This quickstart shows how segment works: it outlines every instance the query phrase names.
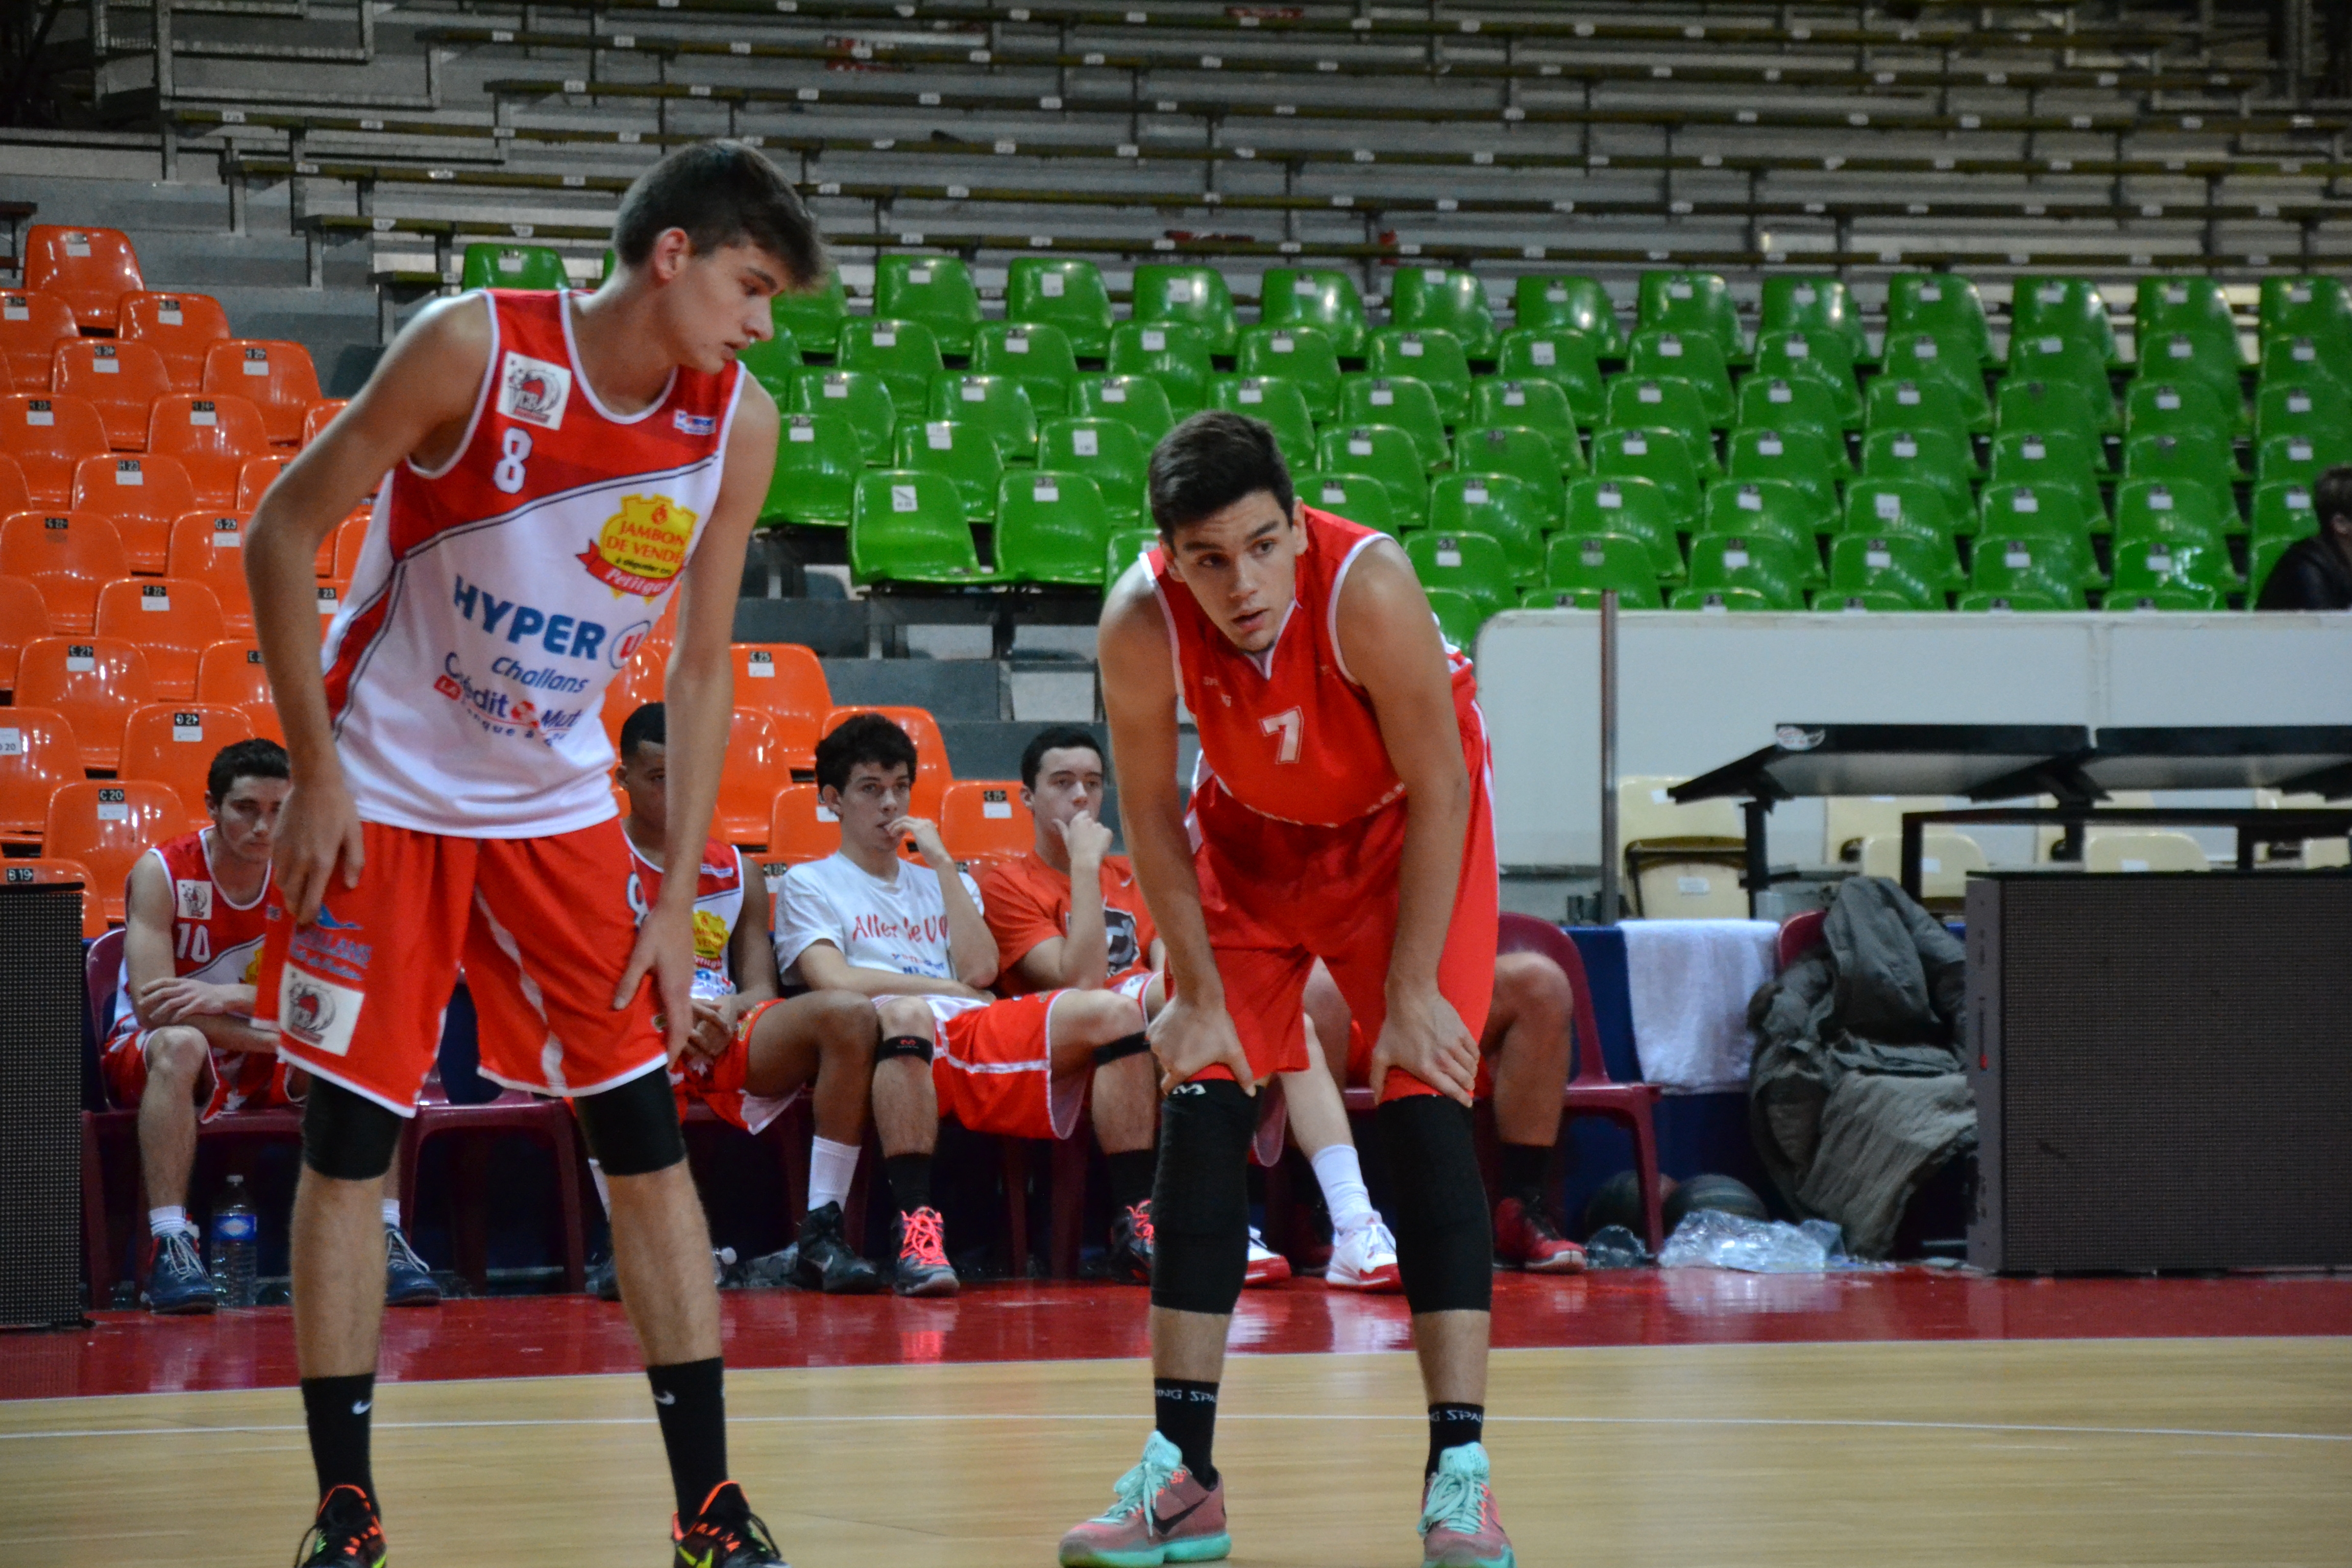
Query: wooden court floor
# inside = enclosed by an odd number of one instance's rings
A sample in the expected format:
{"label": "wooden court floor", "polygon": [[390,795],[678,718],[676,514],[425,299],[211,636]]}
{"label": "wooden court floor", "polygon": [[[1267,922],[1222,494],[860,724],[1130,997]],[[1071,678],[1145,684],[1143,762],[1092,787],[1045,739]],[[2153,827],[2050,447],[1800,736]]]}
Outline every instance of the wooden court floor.
{"label": "wooden court floor", "polygon": [[[2309,1338],[1696,1345],[1498,1352],[1487,1427],[1505,1518],[1527,1567],[1827,1564],[2345,1564],[2352,1562],[2352,1339]],[[1098,1510],[1146,1431],[1147,1372],[1131,1360],[751,1371],[730,1375],[733,1468],[800,1568],[863,1564],[1044,1568],[1064,1525]],[[394,1563],[666,1563],[667,1479],[641,1376],[392,1384],[379,1389],[375,1452]],[[280,1562],[290,1556],[312,1493],[296,1398],[280,1389],[0,1402],[0,1564],[143,1562],[188,1568]],[[1229,1366],[1218,1458],[1229,1479],[1236,1564],[1311,1568],[1411,1568],[1423,1426],[1412,1357],[1392,1353],[1239,1356]]]}

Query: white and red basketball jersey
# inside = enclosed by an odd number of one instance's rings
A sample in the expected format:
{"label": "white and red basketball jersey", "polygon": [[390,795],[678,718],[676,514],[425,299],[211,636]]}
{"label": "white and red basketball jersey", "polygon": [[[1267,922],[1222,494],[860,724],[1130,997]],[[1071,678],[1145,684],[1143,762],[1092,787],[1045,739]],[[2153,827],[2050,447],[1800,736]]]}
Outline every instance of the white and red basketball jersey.
{"label": "white and red basketball jersey", "polygon": [[[693,921],[696,969],[692,992],[697,998],[714,999],[733,994],[739,987],[731,971],[730,942],[742,913],[744,885],[741,856],[734,847],[714,837],[706,843],[701,853]],[[633,917],[640,923],[658,898],[664,873],[631,842],[630,848],[635,867],[627,890]]]}
{"label": "white and red basketball jersey", "polygon": [[609,413],[580,371],[572,344],[571,293],[487,290],[494,341],[472,420],[456,454],[434,471],[403,462],[382,485],[352,584],[323,649],[328,700],[342,765],[362,819],[431,833],[482,838],[566,833],[612,817],[611,749],[597,715],[604,689],[658,618],[720,492],[724,452],[741,379],[735,364],[714,375],[680,368],[649,408],[627,417]]}
{"label": "white and red basketball jersey", "polygon": [[[1304,826],[1336,826],[1354,822],[1402,797],[1403,792],[1369,698],[1349,671],[1338,640],[1338,603],[1348,573],[1361,553],[1384,535],[1328,513],[1302,506],[1304,541],[1297,557],[1294,597],[1271,648],[1253,656],[1234,647],[1169,569],[1163,550],[1155,545],[1148,555],[1155,588],[1171,627],[1179,689],[1198,729],[1201,766],[1231,798],[1265,816]],[[1475,704],[1475,677],[1468,658],[1449,649],[1457,720],[1465,740],[1485,731]]]}

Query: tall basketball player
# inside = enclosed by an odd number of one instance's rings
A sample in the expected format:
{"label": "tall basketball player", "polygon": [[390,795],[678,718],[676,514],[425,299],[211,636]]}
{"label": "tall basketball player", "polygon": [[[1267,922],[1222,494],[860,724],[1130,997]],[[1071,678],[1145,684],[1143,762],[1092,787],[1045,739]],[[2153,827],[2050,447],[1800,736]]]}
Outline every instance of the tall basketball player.
{"label": "tall basketball player", "polygon": [[[1230,1550],[1222,1477],[1212,1463],[1212,1438],[1229,1321],[1244,1276],[1248,1217],[1244,1171],[1257,1082],[1307,1066],[1301,996],[1319,957],[1373,1045],[1368,1073],[1396,1196],[1397,1253],[1428,1400],[1430,1442],[1419,1522],[1426,1568],[1512,1568],[1513,1551],[1497,1521],[1482,1438],[1493,1254],[1470,1112],[1492,983],[1498,899],[1483,724],[1468,660],[1446,647],[1408,560],[1385,536],[1299,504],[1270,429],[1240,415],[1209,412],[1180,425],[1153,453],[1149,489],[1159,543],[1114,586],[1100,623],[1101,679],[1134,868],[1168,953],[1171,999],[1148,1029],[1166,1087],[1154,1210],[1151,1332],[1156,1426],[1109,1510],[1065,1535],[1062,1563],[1112,1568],[1223,1558]],[[1197,724],[1202,773],[1188,805],[1176,782],[1179,697]]]}
{"label": "tall basketball player", "polygon": [[[676,1495],[675,1561],[698,1568],[780,1561],[727,1468],[717,1298],[667,1073],[693,1024],[695,878],[667,878],[640,926],[621,897],[633,865],[609,789],[613,753],[597,716],[604,689],[684,586],[667,686],[669,807],[664,864],[692,864],[708,834],[732,704],[728,646],[746,541],[772,471],[779,420],[771,399],[734,362],[743,346],[770,335],[770,298],[821,280],[826,264],[814,224],[780,173],[742,147],[704,143],[663,158],[624,197],[612,239],[619,268],[595,293],[485,291],[434,306],[404,331],[359,395],[268,490],[252,523],[246,560],[257,630],[292,761],[292,788],[279,826],[256,1023],[278,1029],[282,1058],[312,1075],[292,1234],[298,1357],[321,1505],[299,1562],[371,1568],[386,1553],[368,1446],[384,1264],[375,1189],[434,1059],[441,1012],[461,963],[483,1024],[483,1072],[511,1087],[570,1098],[607,1179],[622,1294],[646,1357]],[[378,497],[351,592],[320,650],[311,573],[316,548],[331,528],[372,491]]]}

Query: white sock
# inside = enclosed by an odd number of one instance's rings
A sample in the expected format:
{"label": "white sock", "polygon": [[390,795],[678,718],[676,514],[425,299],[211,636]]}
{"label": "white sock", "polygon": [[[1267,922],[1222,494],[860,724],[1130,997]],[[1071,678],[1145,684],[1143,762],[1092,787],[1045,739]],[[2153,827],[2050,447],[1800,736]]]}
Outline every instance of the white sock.
{"label": "white sock", "polygon": [[587,1163],[601,1205],[608,1215],[610,1211],[609,1192],[606,1179],[599,1161],[591,1157]]}
{"label": "white sock", "polygon": [[1336,1237],[1349,1235],[1378,1219],[1361,1176],[1358,1152],[1351,1143],[1340,1142],[1327,1147],[1314,1154],[1311,1163],[1325,1197]]}
{"label": "white sock", "polygon": [[383,1198],[380,1204],[383,1225],[388,1228],[398,1229],[401,1225],[401,1205],[397,1198]]}
{"label": "white sock", "polygon": [[810,1211],[821,1208],[829,1203],[845,1203],[854,1177],[861,1149],[860,1144],[835,1142],[818,1136],[813,1140],[807,1202]]}
{"label": "white sock", "polygon": [[188,1218],[184,1205],[169,1205],[151,1208],[148,1215],[152,1236],[160,1237],[169,1233],[176,1232],[194,1237],[197,1233],[196,1228]]}

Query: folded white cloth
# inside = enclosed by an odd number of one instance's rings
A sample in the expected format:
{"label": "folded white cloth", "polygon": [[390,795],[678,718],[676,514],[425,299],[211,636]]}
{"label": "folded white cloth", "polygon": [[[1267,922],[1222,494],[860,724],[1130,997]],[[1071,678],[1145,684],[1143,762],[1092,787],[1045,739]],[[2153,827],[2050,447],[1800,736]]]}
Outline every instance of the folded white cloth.
{"label": "folded white cloth", "polygon": [[1753,1044],[1745,1019],[1749,997],[1774,973],[1778,926],[1771,921],[1712,920],[1633,920],[1622,923],[1626,945],[1632,1026],[1643,1079],[1684,1093],[1746,1089]]}

